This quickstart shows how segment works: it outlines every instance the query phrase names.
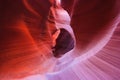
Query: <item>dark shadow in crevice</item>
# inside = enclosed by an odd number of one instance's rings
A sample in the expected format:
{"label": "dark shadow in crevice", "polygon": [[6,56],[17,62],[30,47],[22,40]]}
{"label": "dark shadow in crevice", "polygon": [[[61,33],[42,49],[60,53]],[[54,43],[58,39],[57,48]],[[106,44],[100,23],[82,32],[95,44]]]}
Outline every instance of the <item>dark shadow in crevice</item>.
{"label": "dark shadow in crevice", "polygon": [[60,29],[60,33],[57,39],[56,40],[56,44],[54,48],[53,49],[53,53],[54,57],[60,58],[58,57],[60,57],[66,53],[74,48],[74,40],[68,31],[62,28]]}

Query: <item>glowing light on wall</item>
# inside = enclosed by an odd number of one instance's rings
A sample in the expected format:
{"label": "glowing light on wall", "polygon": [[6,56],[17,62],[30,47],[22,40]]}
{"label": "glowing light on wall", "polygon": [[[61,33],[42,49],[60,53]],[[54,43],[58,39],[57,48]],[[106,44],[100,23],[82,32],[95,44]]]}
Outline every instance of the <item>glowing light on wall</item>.
{"label": "glowing light on wall", "polygon": [[14,0],[16,1],[1,0],[0,3],[2,9],[0,16],[1,16],[0,21],[0,80],[119,80],[120,78],[120,48],[119,50],[120,44],[120,0],[93,0],[89,1],[85,0]]}

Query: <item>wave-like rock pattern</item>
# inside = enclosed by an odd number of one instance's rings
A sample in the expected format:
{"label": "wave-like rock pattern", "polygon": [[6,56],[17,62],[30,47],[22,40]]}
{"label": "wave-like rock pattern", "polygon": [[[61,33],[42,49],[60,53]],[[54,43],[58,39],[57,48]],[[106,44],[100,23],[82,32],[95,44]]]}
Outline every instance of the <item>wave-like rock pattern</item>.
{"label": "wave-like rock pattern", "polygon": [[[68,80],[119,80],[120,78],[120,48],[119,50],[120,44],[120,1],[118,0],[62,0],[61,3],[54,4],[53,0],[11,0],[13,1],[7,0],[0,0],[0,9],[1,7],[0,16],[0,80]],[[56,32],[63,29],[68,33],[63,33],[68,35],[68,39],[63,38],[59,38],[60,32]],[[58,49],[58,53],[56,50],[57,45],[61,44],[65,44],[68,46],[64,47],[65,46],[61,47],[62,50]],[[66,42],[66,41],[71,43],[71,45],[66,44]],[[59,57],[58,59],[54,54],[58,55]],[[64,40],[62,41],[56,40],[58,39]]]}

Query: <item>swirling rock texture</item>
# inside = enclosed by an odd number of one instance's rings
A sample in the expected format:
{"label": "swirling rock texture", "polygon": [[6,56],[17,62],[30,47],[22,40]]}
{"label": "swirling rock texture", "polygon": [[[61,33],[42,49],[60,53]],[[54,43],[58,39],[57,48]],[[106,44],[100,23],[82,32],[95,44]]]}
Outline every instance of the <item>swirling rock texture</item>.
{"label": "swirling rock texture", "polygon": [[119,80],[120,78],[120,21],[120,0],[55,0],[57,1],[51,0],[0,0],[0,58],[0,80]]}

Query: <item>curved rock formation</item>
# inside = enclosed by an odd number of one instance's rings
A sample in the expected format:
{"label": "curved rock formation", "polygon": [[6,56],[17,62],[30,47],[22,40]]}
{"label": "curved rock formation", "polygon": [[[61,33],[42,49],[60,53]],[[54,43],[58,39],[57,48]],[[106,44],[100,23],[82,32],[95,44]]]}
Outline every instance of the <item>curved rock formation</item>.
{"label": "curved rock formation", "polygon": [[120,48],[119,50],[120,44],[120,1],[118,0],[16,0],[12,1],[8,0],[0,0],[0,6],[1,10],[0,15],[0,80],[68,80],[118,80],[120,77]]}

